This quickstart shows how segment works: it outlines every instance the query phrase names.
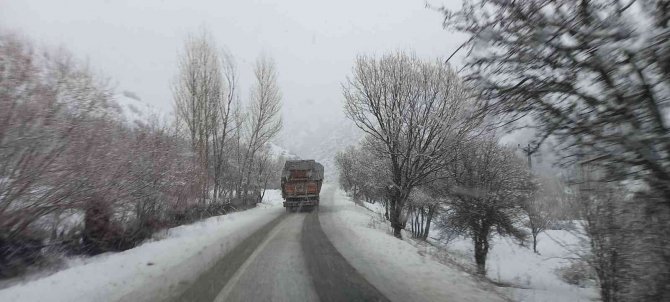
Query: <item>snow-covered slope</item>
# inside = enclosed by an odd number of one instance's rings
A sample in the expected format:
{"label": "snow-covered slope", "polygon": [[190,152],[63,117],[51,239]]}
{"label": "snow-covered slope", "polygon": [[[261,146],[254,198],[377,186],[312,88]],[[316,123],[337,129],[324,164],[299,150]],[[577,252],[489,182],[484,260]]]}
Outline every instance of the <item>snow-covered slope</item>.
{"label": "snow-covered slope", "polygon": [[299,159],[299,156],[295,155],[291,151],[272,142],[268,142],[267,145],[269,149],[269,153],[276,158],[291,159]]}
{"label": "snow-covered slope", "polygon": [[[553,302],[590,301],[598,300],[599,295],[594,284],[588,284],[584,287],[566,283],[559,276],[559,270],[568,267],[575,256],[575,252],[580,250],[581,243],[579,238],[569,231],[561,230],[547,230],[539,235],[538,250],[540,254],[535,254],[530,248],[521,246],[510,239],[497,237],[493,238],[487,261],[487,278],[506,286],[497,289],[514,301]],[[470,239],[462,238],[455,238],[445,245],[434,238],[439,238],[439,231],[433,226],[430,233],[430,242],[434,245],[419,244],[415,242],[409,241],[419,246],[420,253],[426,253],[440,258],[440,262],[451,263],[468,271],[475,272],[473,245]],[[384,210],[381,204],[374,204],[364,203],[363,206],[372,211],[377,219],[371,219],[369,224],[384,225],[381,216]]]}
{"label": "snow-covered slope", "polygon": [[324,191],[335,195],[333,199],[334,204],[325,204],[319,215],[324,231],[337,249],[368,281],[393,301],[506,301],[491,284],[479,281],[468,274],[454,267],[440,263],[408,240],[399,240],[392,237],[387,223],[380,215],[362,207],[355,205],[342,191],[332,187],[324,187]]}
{"label": "snow-covered slope", "polygon": [[114,96],[115,101],[118,105],[120,113],[125,122],[132,126],[138,126],[147,125],[145,124],[158,113],[149,105],[145,102],[136,94],[130,91],[123,91],[123,92]]}
{"label": "snow-covered slope", "polygon": [[[538,247],[539,255],[534,253],[531,249],[520,246],[511,240],[506,238],[494,237],[492,244],[492,249],[489,253],[487,263],[487,275],[490,279],[511,285],[508,289],[509,296],[516,301],[560,302],[587,301],[597,300],[598,296],[597,289],[593,286],[584,288],[569,284],[560,279],[558,275],[558,270],[569,265],[571,258],[575,257],[573,249],[578,243],[578,239],[568,231],[560,230],[549,230],[539,235]],[[472,265],[474,254],[471,241],[463,238],[457,238],[446,247],[451,259],[466,265]]]}
{"label": "snow-covered slope", "polygon": [[138,247],[119,253],[104,254],[85,260],[74,266],[38,280],[0,290],[0,301],[61,301],[65,302],[88,301],[131,301],[146,300],[161,301],[174,294],[174,290],[187,280],[194,280],[224,254],[258,229],[283,213],[280,191],[268,190],[264,202],[254,209],[211,218],[189,225],[181,226],[168,230],[164,239],[146,243]]}

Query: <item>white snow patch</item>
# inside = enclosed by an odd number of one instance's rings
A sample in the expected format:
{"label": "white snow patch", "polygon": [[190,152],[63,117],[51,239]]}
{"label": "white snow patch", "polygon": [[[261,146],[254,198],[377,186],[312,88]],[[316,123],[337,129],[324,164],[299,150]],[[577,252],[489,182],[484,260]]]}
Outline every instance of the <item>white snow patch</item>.
{"label": "white snow patch", "polygon": [[257,206],[261,207],[283,207],[283,199],[281,194],[281,190],[277,189],[273,189],[275,190],[266,190],[263,199],[262,203]]}
{"label": "white snow patch", "polygon": [[131,301],[164,300],[176,294],[178,289],[192,282],[203,272],[245,238],[278,216],[284,211],[281,207],[281,194],[276,190],[268,190],[263,203],[253,209],[210,218],[193,224],[172,228],[167,231],[166,239],[146,243],[138,247],[122,252],[105,254],[86,259],[74,261],[77,265],[44,278],[0,290],[0,301]]}
{"label": "white snow patch", "polygon": [[276,158],[282,157],[286,159],[298,159],[299,157],[291,152],[291,151],[271,142],[270,141],[267,145],[270,154]]}
{"label": "white snow patch", "polygon": [[121,115],[130,126],[143,126],[150,121],[150,119],[156,116],[156,111],[148,104],[142,101],[135,93],[128,91],[123,91],[123,93],[115,95],[115,100],[119,107]]}
{"label": "white snow patch", "polygon": [[[398,240],[391,235],[387,223],[379,215],[355,204],[340,190],[331,186],[324,186],[324,194],[334,194],[334,204],[323,203],[319,213],[320,221],[328,237],[340,253],[373,285],[393,301],[506,301],[503,297],[493,291],[493,286],[476,280],[470,275],[453,267],[437,262],[429,255],[406,240]],[[487,286],[492,290],[484,290]]]}
{"label": "white snow patch", "polygon": [[[578,238],[569,232],[562,230],[548,230],[539,235],[538,247],[539,255],[534,253],[532,249],[520,246],[511,239],[498,237],[493,238],[487,261],[487,277],[492,280],[513,285],[507,289],[509,296],[516,301],[558,302],[563,301],[590,301],[597,300],[599,295],[595,287],[584,288],[564,282],[557,274],[557,270],[570,264],[570,258],[576,257],[572,248],[578,245]],[[457,238],[450,242],[446,247],[451,259],[464,265],[473,265],[474,259],[473,245],[470,239]]]}

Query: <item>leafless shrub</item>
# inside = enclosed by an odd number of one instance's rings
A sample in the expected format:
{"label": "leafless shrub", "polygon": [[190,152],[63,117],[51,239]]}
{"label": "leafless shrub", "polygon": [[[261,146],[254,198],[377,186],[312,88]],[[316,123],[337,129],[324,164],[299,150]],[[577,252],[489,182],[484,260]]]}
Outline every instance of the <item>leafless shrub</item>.
{"label": "leafless shrub", "polygon": [[[161,125],[158,121],[140,126],[127,125],[116,108],[113,93],[105,81],[64,52],[34,52],[30,43],[10,35],[0,34],[0,269],[3,277],[19,274],[28,266],[38,263],[47,252],[93,253],[130,248],[150,235],[154,230],[175,224],[169,214],[181,204],[188,208],[199,182],[192,177],[194,170],[187,145],[169,125]],[[61,224],[61,218],[74,216],[79,218],[65,228]]]}
{"label": "leafless shrub", "polygon": [[572,262],[567,266],[560,268],[557,272],[561,279],[566,283],[582,287],[587,287],[592,286],[596,281],[596,276],[591,266],[586,263],[582,261],[577,260]]}

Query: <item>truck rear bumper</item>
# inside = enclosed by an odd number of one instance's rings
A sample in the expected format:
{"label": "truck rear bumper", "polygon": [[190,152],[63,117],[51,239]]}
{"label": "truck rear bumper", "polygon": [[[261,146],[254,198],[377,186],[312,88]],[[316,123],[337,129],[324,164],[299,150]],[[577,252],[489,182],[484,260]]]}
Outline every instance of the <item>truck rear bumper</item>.
{"label": "truck rear bumper", "polygon": [[319,200],[288,200],[283,202],[283,206],[286,207],[293,207],[312,206],[318,206],[319,204]]}

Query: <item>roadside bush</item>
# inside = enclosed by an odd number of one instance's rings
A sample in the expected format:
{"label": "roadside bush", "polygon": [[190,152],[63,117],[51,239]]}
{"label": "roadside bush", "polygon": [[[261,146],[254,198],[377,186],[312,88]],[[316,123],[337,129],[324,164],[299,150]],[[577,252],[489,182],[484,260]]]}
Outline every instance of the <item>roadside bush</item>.
{"label": "roadside bush", "polygon": [[[30,42],[0,31],[0,79],[0,182],[0,279],[19,275],[53,253],[72,254],[94,254],[131,248],[146,239],[156,230],[170,224],[167,212],[175,200],[193,201],[195,190],[184,189],[198,185],[191,172],[194,168],[193,154],[189,152],[189,144],[170,127],[153,120],[144,126],[129,125],[119,110],[108,82],[90,71],[86,64],[78,62],[65,52],[36,51]],[[82,213],[78,220],[66,226],[60,224],[60,214],[69,211]]]}
{"label": "roadside bush", "polygon": [[569,284],[574,285],[581,287],[587,287],[592,286],[596,279],[595,273],[591,267],[586,263],[582,261],[574,261],[569,265],[559,269],[557,273],[561,279],[565,282]]}
{"label": "roadside bush", "polygon": [[41,251],[43,242],[34,236],[26,234],[22,234],[22,236],[16,236],[10,237],[0,236],[0,278],[6,278],[18,275],[24,272],[28,266],[32,265],[38,262],[42,257]]}

